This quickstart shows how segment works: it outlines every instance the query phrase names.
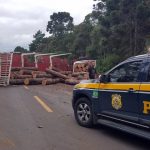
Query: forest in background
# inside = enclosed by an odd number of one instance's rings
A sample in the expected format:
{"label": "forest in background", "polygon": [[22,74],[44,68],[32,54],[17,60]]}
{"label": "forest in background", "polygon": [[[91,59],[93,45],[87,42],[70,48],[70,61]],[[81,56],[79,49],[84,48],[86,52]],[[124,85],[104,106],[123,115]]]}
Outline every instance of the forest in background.
{"label": "forest in background", "polygon": [[104,72],[106,71],[121,61],[131,56],[147,53],[147,49],[148,39],[150,39],[150,0],[93,0],[93,9],[91,13],[87,14],[83,22],[77,25],[74,25],[73,19],[69,12],[59,12],[51,14],[49,20],[45,29],[49,33],[49,37],[46,37],[44,33],[39,29],[33,36],[33,40],[29,45],[29,51],[18,45],[14,50],[16,52],[38,52],[47,53],[60,52],[64,53],[68,52],[72,53],[72,59],[86,58],[95,59],[97,60],[97,68],[98,72]]}

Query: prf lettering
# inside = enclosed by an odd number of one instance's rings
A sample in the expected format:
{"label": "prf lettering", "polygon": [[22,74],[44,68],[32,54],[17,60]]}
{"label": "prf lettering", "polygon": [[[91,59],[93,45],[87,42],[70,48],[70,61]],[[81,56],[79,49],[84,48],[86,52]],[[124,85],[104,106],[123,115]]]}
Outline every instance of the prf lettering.
{"label": "prf lettering", "polygon": [[150,102],[148,101],[143,101],[144,107],[143,113],[145,114],[149,114],[150,108]]}

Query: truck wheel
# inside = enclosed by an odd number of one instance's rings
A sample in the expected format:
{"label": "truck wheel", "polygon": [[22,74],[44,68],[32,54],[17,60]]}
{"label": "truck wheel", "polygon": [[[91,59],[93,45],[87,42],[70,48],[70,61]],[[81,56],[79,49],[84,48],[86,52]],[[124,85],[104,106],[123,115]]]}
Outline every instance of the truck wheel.
{"label": "truck wheel", "polygon": [[80,98],[80,100],[79,98],[75,104],[74,115],[75,113],[75,118],[79,125],[80,125],[84,127],[88,127],[89,128],[93,126],[93,114],[91,105],[90,101],[86,98]]}

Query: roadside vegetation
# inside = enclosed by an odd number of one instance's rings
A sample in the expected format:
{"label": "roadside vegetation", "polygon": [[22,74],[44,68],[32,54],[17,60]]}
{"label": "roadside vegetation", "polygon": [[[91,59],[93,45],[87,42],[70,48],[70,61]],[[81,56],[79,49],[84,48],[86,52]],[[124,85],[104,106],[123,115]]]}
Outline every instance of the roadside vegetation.
{"label": "roadside vegetation", "polygon": [[[82,23],[75,25],[71,16],[69,12],[60,12],[51,14],[49,20],[47,24],[46,31],[50,34],[48,38],[46,35],[39,30],[33,36],[34,40],[29,44],[29,52],[41,52],[45,53],[54,52],[70,52],[74,55],[71,56],[76,59],[81,57],[85,57],[97,60],[97,69],[100,73],[106,71],[113,66],[123,60],[131,56],[146,53],[147,49],[148,39],[150,39],[150,4],[149,0],[95,0],[93,3],[93,11],[87,15]],[[17,46],[14,51],[26,52],[27,50],[19,46]]]}

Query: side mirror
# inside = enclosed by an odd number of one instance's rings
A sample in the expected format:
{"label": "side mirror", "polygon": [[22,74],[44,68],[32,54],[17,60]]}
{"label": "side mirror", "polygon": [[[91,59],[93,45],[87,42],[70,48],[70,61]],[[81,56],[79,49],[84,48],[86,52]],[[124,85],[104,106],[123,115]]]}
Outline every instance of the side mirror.
{"label": "side mirror", "polygon": [[110,76],[108,75],[101,75],[100,78],[100,83],[108,83],[110,80]]}

